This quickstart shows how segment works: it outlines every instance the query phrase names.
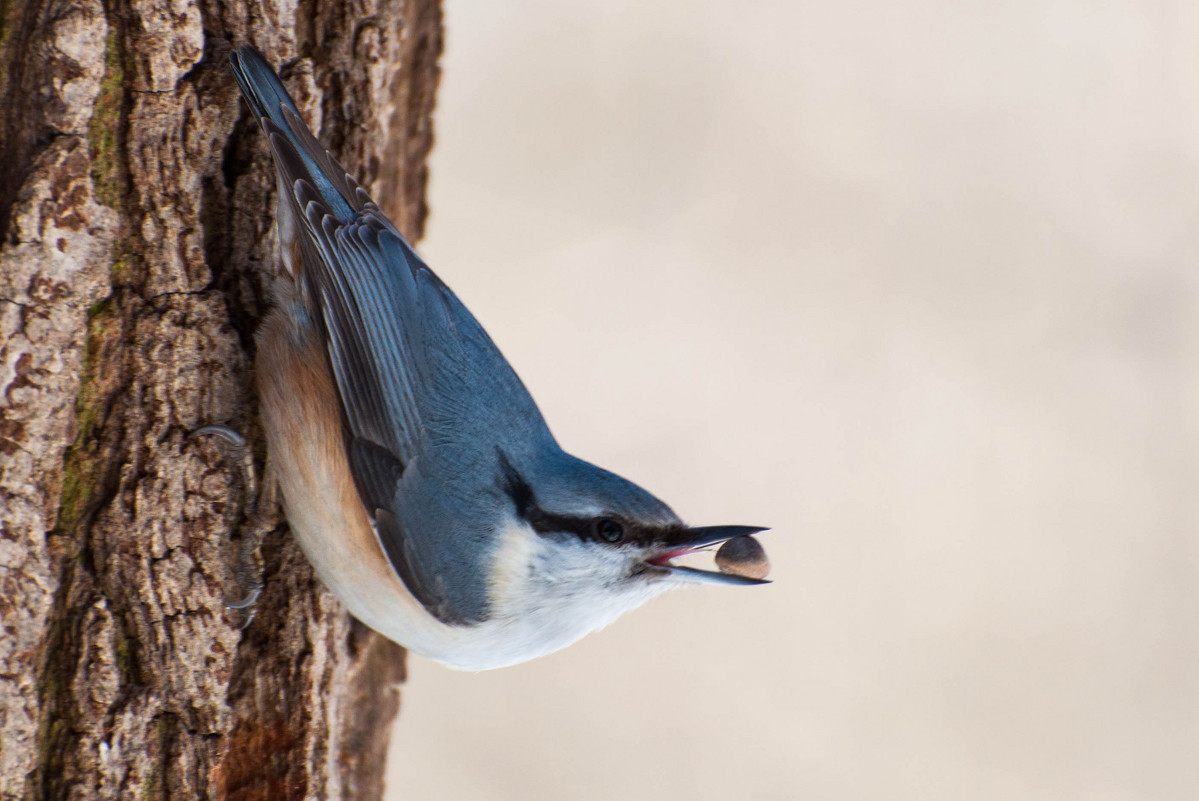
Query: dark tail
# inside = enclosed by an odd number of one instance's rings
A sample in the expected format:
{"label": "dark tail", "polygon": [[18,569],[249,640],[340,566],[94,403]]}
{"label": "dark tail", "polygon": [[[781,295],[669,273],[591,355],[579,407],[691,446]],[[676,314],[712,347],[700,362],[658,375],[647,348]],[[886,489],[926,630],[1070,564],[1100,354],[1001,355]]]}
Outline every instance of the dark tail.
{"label": "dark tail", "polygon": [[[229,56],[232,70],[244,97],[270,140],[277,167],[289,187],[298,179],[305,180],[316,188],[331,212],[344,222],[350,221],[363,206],[365,194],[317,140],[305,125],[293,100],[277,74],[256,49],[250,46],[241,46]],[[276,137],[283,139],[286,143],[277,141]]]}
{"label": "dark tail", "polygon": [[293,100],[274,70],[256,49],[250,46],[242,46],[234,51],[229,57],[232,70],[242,92],[255,116],[260,120],[268,117],[279,129],[288,130],[288,125],[282,114],[282,107],[286,106],[298,115],[298,110]]}

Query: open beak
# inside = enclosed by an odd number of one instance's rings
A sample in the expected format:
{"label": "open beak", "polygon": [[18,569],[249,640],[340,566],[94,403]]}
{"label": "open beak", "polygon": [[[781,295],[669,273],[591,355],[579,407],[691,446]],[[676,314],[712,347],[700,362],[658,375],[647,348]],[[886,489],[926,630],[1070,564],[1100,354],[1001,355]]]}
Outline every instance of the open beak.
{"label": "open beak", "polygon": [[689,583],[705,583],[731,585],[753,585],[770,584],[768,580],[672,564],[673,559],[703,550],[736,537],[749,536],[769,529],[761,527],[727,525],[684,529],[664,543],[658,553],[645,560],[648,565],[668,572],[671,577]]}

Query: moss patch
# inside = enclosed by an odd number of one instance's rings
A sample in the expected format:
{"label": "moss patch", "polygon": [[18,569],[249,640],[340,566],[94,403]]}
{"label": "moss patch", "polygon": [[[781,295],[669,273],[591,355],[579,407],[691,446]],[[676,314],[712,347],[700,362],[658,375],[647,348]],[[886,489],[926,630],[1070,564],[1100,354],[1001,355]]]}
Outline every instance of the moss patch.
{"label": "moss patch", "polygon": [[111,282],[114,286],[126,284],[130,275],[133,264],[132,256],[128,254],[123,254],[114,259],[111,270]]}
{"label": "moss patch", "polygon": [[0,96],[3,96],[7,88],[9,47],[12,36],[17,27],[18,11],[18,6],[10,0],[0,0]]}
{"label": "moss patch", "polygon": [[88,139],[92,164],[91,175],[96,196],[104,204],[117,209],[125,192],[126,179],[121,154],[123,123],[126,107],[125,72],[118,31],[115,27],[110,27],[105,46],[105,71],[100,90],[93,107],[93,113],[88,125]]}
{"label": "moss patch", "polygon": [[94,497],[101,474],[101,467],[95,433],[103,412],[103,400],[97,382],[97,369],[101,354],[120,328],[113,300],[107,299],[94,303],[89,312],[87,341],[84,350],[79,393],[76,400],[76,434],[64,460],[64,470],[59,512],[54,531],[59,534],[69,531],[78,521],[86,509],[90,499]]}

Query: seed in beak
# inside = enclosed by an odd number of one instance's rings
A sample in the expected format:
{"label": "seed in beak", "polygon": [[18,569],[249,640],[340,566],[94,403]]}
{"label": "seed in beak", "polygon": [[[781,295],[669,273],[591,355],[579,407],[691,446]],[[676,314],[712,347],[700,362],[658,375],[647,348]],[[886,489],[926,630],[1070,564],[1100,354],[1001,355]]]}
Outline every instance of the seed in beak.
{"label": "seed in beak", "polygon": [[768,575],[770,568],[768,559],[763,548],[757,540],[749,536],[738,536],[728,540],[720,547],[715,556],[715,564],[722,573],[757,579],[763,579]]}

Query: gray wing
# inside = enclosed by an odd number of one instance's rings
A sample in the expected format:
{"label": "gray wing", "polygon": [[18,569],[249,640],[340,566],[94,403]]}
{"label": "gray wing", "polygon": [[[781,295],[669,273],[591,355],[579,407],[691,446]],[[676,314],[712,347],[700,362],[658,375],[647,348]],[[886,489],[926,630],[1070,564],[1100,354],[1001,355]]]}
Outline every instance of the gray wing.
{"label": "gray wing", "polygon": [[233,60],[235,73],[269,140],[289,203],[302,231],[300,244],[306,293],[320,310],[329,357],[344,412],[348,460],[362,500],[374,520],[381,544],[406,586],[430,612],[446,623],[467,624],[487,619],[490,555],[495,546],[494,514],[497,504],[506,503],[499,454],[520,455],[554,442],[528,391],[473,316],[415,253],[386,217],[307,130],[277,76],[256,52],[243,47]]}
{"label": "gray wing", "polygon": [[488,579],[497,503],[503,503],[498,452],[524,452],[552,438],[528,392],[476,320],[376,209],[369,206],[348,223],[340,223],[313,187],[301,180],[294,183],[296,197],[319,258],[303,267],[322,314],[330,360],[346,418],[348,457],[361,497],[374,517],[381,543],[404,582],[429,611],[447,623],[470,623],[487,619]]}

